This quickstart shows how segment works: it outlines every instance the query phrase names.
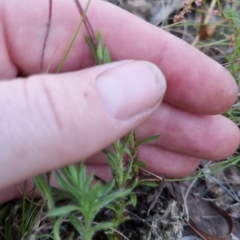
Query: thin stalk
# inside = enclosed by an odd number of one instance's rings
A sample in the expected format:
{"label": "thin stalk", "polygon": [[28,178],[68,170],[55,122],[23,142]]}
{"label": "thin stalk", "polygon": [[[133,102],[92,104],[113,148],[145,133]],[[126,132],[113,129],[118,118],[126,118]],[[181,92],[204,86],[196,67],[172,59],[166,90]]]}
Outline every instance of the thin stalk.
{"label": "thin stalk", "polygon": [[[81,28],[81,27],[85,20],[86,16],[86,14],[90,5],[91,0],[88,0],[87,5],[85,9],[82,14],[81,19],[76,30],[74,35],[71,41],[63,58],[59,65],[56,73],[60,73],[61,70],[64,64],[65,63],[68,56],[77,37]],[[75,1],[76,3],[76,0]]]}
{"label": "thin stalk", "polygon": [[49,35],[50,29],[52,18],[52,0],[49,0],[49,10],[48,21],[46,34],[45,36],[42,50],[41,57],[40,72],[43,72],[43,68],[44,56],[46,47],[47,41]]}

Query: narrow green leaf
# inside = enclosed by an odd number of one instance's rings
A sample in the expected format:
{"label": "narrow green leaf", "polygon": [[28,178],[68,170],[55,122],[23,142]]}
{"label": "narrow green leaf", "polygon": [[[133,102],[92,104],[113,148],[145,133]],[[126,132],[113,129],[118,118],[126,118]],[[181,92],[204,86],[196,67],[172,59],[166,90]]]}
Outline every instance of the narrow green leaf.
{"label": "narrow green leaf", "polygon": [[69,173],[69,177],[68,178],[73,182],[77,182],[78,180],[78,174],[77,167],[74,165],[70,165],[65,168],[67,169]]}
{"label": "narrow green leaf", "polygon": [[96,55],[97,53],[98,64],[102,62],[103,62],[103,53],[104,49],[103,44],[102,37],[100,32],[97,32],[97,40],[98,44],[97,49]]}
{"label": "narrow green leaf", "polygon": [[116,215],[118,212],[115,205],[116,204],[111,204],[111,203],[107,205],[106,208],[112,210]]}
{"label": "narrow green leaf", "polygon": [[74,238],[74,233],[73,231],[67,239],[68,240],[74,240],[73,236]]}
{"label": "narrow green leaf", "polygon": [[81,162],[79,170],[79,178],[80,176],[79,186],[81,191],[84,191],[85,187],[85,182],[87,177],[86,168],[83,163],[84,162]]}
{"label": "narrow green leaf", "polygon": [[138,186],[139,182],[139,178],[135,177],[132,183],[131,190],[132,190],[136,187]]}
{"label": "narrow green leaf", "polygon": [[60,232],[60,228],[63,218],[64,217],[59,217],[55,222],[53,228],[53,230],[54,240],[61,240],[61,238],[59,234]]}
{"label": "narrow green leaf", "polygon": [[56,208],[52,210],[47,214],[49,217],[53,217],[64,216],[69,214],[74,211],[78,211],[79,209],[79,207],[78,206],[70,205],[69,206],[65,206]]}
{"label": "narrow green leaf", "polygon": [[101,196],[105,196],[106,195],[111,191],[112,191],[113,188],[115,184],[115,180],[114,179],[112,180],[108,183],[103,186],[102,187],[101,192]]}
{"label": "narrow green leaf", "polygon": [[47,234],[40,234],[36,236],[35,235],[35,240],[41,239],[40,240],[44,239],[51,240],[49,239],[56,240],[53,235]]}
{"label": "narrow green leaf", "polygon": [[116,161],[116,157],[112,152],[107,149],[104,149],[103,152],[107,155],[107,159],[109,163],[114,174],[119,170],[119,166],[118,168]]}
{"label": "narrow green leaf", "polygon": [[85,182],[85,187],[84,191],[86,192],[90,190],[87,189],[90,189],[94,179],[94,175],[92,172],[88,177]]}
{"label": "narrow green leaf", "polygon": [[126,147],[124,150],[125,153],[131,158],[132,158],[132,153],[130,149]]}
{"label": "narrow green leaf", "polygon": [[113,143],[112,144],[113,147],[116,155],[117,154],[120,152],[121,145],[121,142],[119,140]]}
{"label": "narrow green leaf", "polygon": [[54,200],[52,194],[50,185],[47,183],[45,177],[44,179],[44,175],[38,175],[33,178],[35,186],[38,188],[44,198],[45,197],[47,200],[48,208],[50,209],[54,208]]}
{"label": "narrow green leaf", "polygon": [[12,225],[10,221],[10,218],[7,218],[4,223],[4,227],[5,239],[8,240],[15,240],[13,236]]}
{"label": "narrow green leaf", "polygon": [[125,208],[126,207],[130,205],[131,205],[135,207],[137,203],[137,199],[136,194],[130,194],[129,199],[125,204]]}
{"label": "narrow green leaf", "polygon": [[97,50],[97,57],[99,62],[98,62],[100,65],[101,61],[103,61],[103,46],[102,45],[98,45]]}
{"label": "narrow green leaf", "polygon": [[146,168],[147,164],[144,162],[140,160],[136,160],[135,162],[134,160],[134,165],[135,165],[141,168]]}
{"label": "narrow green leaf", "polygon": [[81,189],[75,187],[74,184],[68,181],[64,178],[64,174],[62,174],[58,171],[56,171],[56,174],[55,174],[57,182],[60,188],[61,189],[66,192],[68,192],[69,196],[70,197],[74,196],[81,197],[83,195],[83,191],[82,193]]}
{"label": "narrow green leaf", "polygon": [[117,200],[118,198],[122,198],[129,194],[132,191],[128,189],[120,189],[116,191],[110,194],[109,194],[101,199],[98,204],[99,208],[100,209],[107,205],[109,203],[113,201],[113,200]]}
{"label": "narrow green leaf", "polygon": [[126,181],[132,178],[131,172],[132,174],[132,168],[133,160],[132,160],[130,161],[129,161],[126,169],[123,173],[123,183],[124,183],[128,182]]}
{"label": "narrow green leaf", "polygon": [[103,61],[105,64],[110,63],[112,62],[108,49],[105,47],[104,46],[103,53]]}
{"label": "narrow green leaf", "polygon": [[155,141],[160,138],[160,135],[155,135],[144,139],[140,141],[136,144],[136,148],[137,148],[142,145],[144,144],[151,143]]}
{"label": "narrow green leaf", "polygon": [[124,153],[127,149],[129,152],[129,148],[127,148],[127,146],[130,142],[130,141],[133,136],[130,132],[128,135],[127,134],[122,144],[122,145],[120,154],[123,155],[123,151]]}
{"label": "narrow green leaf", "polygon": [[139,185],[144,186],[154,187],[158,187],[160,185],[155,182],[151,181],[141,181],[140,180]]}
{"label": "narrow green leaf", "polygon": [[97,64],[98,60],[97,54],[95,48],[96,47],[94,47],[90,37],[89,36],[85,36],[86,41],[94,58],[94,59]]}
{"label": "narrow green leaf", "polygon": [[70,214],[69,217],[69,219],[71,223],[81,236],[84,237],[84,234],[87,229],[85,229],[83,225],[79,219],[75,216],[72,214]]}
{"label": "narrow green leaf", "polygon": [[102,230],[106,230],[106,229],[114,227],[114,224],[111,222],[106,222],[104,223],[99,223],[92,227],[92,230],[95,232]]}

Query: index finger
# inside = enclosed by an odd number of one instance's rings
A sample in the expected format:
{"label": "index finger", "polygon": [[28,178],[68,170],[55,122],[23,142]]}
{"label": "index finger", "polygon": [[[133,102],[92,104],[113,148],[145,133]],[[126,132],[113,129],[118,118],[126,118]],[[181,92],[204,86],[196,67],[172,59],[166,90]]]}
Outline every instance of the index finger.
{"label": "index finger", "polygon": [[[237,93],[237,87],[231,75],[222,67],[199,51],[166,32],[143,21],[123,10],[103,1],[92,0],[91,6],[87,14],[92,26],[95,31],[100,30],[104,38],[105,44],[109,49],[113,60],[132,59],[146,60],[154,63],[161,69],[167,80],[168,87],[165,98],[166,102],[181,109],[200,114],[217,114],[225,111],[234,103]],[[27,75],[39,72],[42,52],[48,22],[49,6],[48,1],[35,1],[25,0],[20,2],[16,0],[2,0],[2,30],[1,49],[7,47],[4,56],[3,66],[0,73],[11,77],[19,73]],[[52,9],[52,21],[44,55],[44,64],[46,70],[49,66],[50,72],[55,72],[69,45],[78,24],[80,17],[76,7],[73,1],[54,1]],[[93,60],[85,40],[86,31],[82,29],[69,55],[63,70],[68,71],[75,70],[93,65]],[[81,0],[82,5],[85,6],[87,0]]]}

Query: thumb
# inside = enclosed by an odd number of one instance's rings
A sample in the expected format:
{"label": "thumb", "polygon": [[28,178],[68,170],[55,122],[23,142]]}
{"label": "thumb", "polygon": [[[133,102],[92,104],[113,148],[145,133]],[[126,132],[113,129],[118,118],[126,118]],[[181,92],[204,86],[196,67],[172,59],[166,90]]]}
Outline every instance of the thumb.
{"label": "thumb", "polygon": [[0,141],[0,189],[1,189],[37,174],[58,168],[64,165],[76,162],[91,156],[131,130],[150,116],[158,106],[163,97],[166,87],[165,79],[159,69],[154,65],[146,62],[136,61],[123,61],[91,68],[75,72],[60,74],[35,75],[25,79],[19,78],[13,81],[5,81],[0,84],[0,111],[1,121],[0,130],[1,134]]}

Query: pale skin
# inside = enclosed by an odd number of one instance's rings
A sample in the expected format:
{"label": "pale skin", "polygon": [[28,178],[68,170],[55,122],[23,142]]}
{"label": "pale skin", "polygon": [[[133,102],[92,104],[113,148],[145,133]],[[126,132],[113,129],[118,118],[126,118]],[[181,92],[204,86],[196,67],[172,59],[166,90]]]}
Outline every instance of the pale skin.
{"label": "pale skin", "polygon": [[[237,96],[237,87],[231,75],[222,67],[192,47],[167,33],[108,3],[97,0],[93,0],[88,13],[88,17],[94,30],[101,30],[105,44],[109,48],[113,61],[120,61],[113,65],[96,67],[80,70],[95,65],[84,39],[85,31],[81,31],[63,69],[64,74],[40,74],[41,53],[48,17],[48,1],[12,0],[0,0],[0,63],[0,78],[7,81],[0,82],[0,114],[1,118],[0,131],[0,204],[20,195],[16,185],[21,187],[24,179],[29,179],[34,175],[85,159],[89,169],[105,179],[109,179],[110,175],[109,167],[100,151],[136,127],[136,135],[138,139],[161,133],[161,138],[151,145],[147,145],[139,149],[139,158],[146,161],[149,170],[159,174],[165,173],[169,177],[181,177],[191,174],[197,167],[201,158],[216,160],[224,159],[233,153],[239,145],[240,134],[237,126],[220,114],[230,108]],[[73,35],[79,20],[79,14],[73,1],[53,1],[53,17],[49,36],[45,51],[44,68],[49,68],[49,73],[55,73]],[[114,89],[106,91],[106,87],[97,84],[102,81],[113,82],[112,88],[120,85],[130,87],[124,93],[128,97],[120,104],[122,94],[110,96]],[[127,59],[142,60],[152,62],[162,71],[167,83],[167,89],[164,97],[165,85],[164,77],[160,73],[158,81],[149,66],[142,62],[136,61],[119,62]],[[97,76],[102,76],[105,71],[111,72],[111,78],[96,81]],[[131,92],[136,98],[130,101]],[[120,75],[124,80],[117,80]],[[86,1],[81,1],[83,6]],[[98,94],[102,91],[106,94]],[[104,100],[111,98],[109,102]]]}

